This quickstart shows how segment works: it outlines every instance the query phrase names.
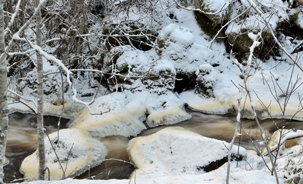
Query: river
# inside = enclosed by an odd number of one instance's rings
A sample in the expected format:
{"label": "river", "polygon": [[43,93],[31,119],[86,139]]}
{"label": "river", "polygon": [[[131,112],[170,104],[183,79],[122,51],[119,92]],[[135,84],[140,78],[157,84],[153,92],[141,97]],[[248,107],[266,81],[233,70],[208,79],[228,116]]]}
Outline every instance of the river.
{"label": "river", "polygon": [[[8,165],[4,167],[5,175],[4,182],[8,183],[14,181],[19,182],[23,181],[22,175],[19,171],[19,168],[23,159],[34,152],[37,146],[36,125],[36,119],[34,115],[17,113],[9,115],[9,129],[7,142],[6,157],[11,161]],[[126,148],[129,138],[117,136],[110,137],[102,138],[102,140],[109,149],[109,153],[104,162],[99,166],[91,169],[77,178],[81,179],[85,178],[96,179],[123,179],[128,178],[134,169],[134,166],[129,163],[128,155],[126,151]],[[227,116],[209,115],[197,112],[189,111],[193,115],[191,119],[171,126],[178,126],[195,132],[207,137],[223,140],[230,142],[233,136],[236,123],[235,116]],[[262,144],[256,144],[261,141],[261,138],[258,129],[254,120],[244,119],[242,123],[244,130],[251,136],[248,136],[242,132],[241,141],[236,140],[236,144],[240,144],[247,149],[255,149],[255,146],[262,148]],[[267,120],[261,121],[262,126],[270,133],[273,133],[278,128],[290,128],[303,129],[303,122],[295,121],[288,123],[284,122],[286,121],[274,119],[276,120]],[[49,116],[45,116],[45,127],[48,134],[58,130],[57,126],[59,118]],[[168,126],[162,126],[145,130],[138,136],[146,136],[154,133]],[[69,120],[67,119],[61,119],[60,129],[67,128]],[[253,139],[255,144],[251,143]]]}

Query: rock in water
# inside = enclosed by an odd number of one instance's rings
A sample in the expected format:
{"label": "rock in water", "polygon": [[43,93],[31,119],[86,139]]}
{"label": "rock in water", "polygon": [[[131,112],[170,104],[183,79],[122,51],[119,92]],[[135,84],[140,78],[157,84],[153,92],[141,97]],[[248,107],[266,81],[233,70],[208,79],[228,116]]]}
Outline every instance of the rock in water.
{"label": "rock in water", "polygon": [[[58,132],[55,132],[49,135],[51,142],[51,144],[47,136],[44,139],[45,143],[46,165],[50,171],[50,179],[54,180],[63,178],[63,173],[62,168],[65,172],[65,177],[74,177],[79,175],[87,170],[100,164],[103,162],[108,152],[106,146],[101,142],[91,137],[86,131],[75,129],[65,129],[60,131],[58,137]],[[28,180],[34,180],[38,179],[38,153],[36,150],[33,154],[25,158],[21,164],[20,171],[24,176]],[[47,176],[48,172],[46,170],[45,178],[49,177]],[[58,157],[60,161],[59,164]],[[57,158],[56,153],[58,156]]]}
{"label": "rock in water", "polygon": [[[225,163],[227,160],[229,144],[227,142],[205,137],[193,132],[179,128],[166,128],[158,132],[149,136],[135,138],[130,141],[127,149],[131,159],[138,169],[132,174],[132,178],[148,177],[146,178],[165,176],[170,175],[191,174],[204,173],[216,169]],[[246,150],[240,146],[238,159],[246,155]],[[238,151],[238,146],[233,146],[232,153],[233,155],[237,155]]]}

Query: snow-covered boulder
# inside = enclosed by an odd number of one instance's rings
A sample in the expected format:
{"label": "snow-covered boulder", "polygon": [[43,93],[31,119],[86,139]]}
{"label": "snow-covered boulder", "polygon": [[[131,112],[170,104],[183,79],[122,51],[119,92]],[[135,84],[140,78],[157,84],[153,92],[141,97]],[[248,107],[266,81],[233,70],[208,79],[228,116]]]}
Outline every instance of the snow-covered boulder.
{"label": "snow-covered boulder", "polygon": [[[127,149],[131,159],[138,169],[132,174],[132,178],[144,177],[149,178],[151,177],[171,175],[205,173],[205,171],[210,171],[215,169],[224,164],[227,160],[229,143],[205,137],[193,132],[179,128],[166,128],[158,132],[149,136],[134,138],[129,143]],[[240,147],[239,158],[240,158],[246,155],[246,150]],[[239,148],[235,145],[232,150],[232,155],[235,157]]]}
{"label": "snow-covered boulder", "polygon": [[138,135],[142,130],[147,129],[143,122],[146,118],[145,114],[146,110],[144,98],[131,99],[124,93],[113,93],[108,95],[97,98],[90,108],[93,114],[92,115],[87,108],[83,110],[70,126],[74,128],[86,130],[90,132],[94,136],[103,137],[115,135],[126,136],[124,137],[134,136]]}
{"label": "snow-covered boulder", "polygon": [[[298,139],[289,140],[290,142],[284,144],[280,150],[279,148],[279,152],[276,162],[276,169],[279,177],[284,179],[284,183],[290,183],[297,184],[302,182],[303,180],[303,169],[302,171],[303,163],[302,157],[303,147],[303,139],[301,138],[296,138]],[[303,136],[303,132],[302,130],[298,130],[297,132],[290,131],[288,130],[284,130],[283,133],[282,138],[283,136],[282,141],[286,138],[298,137],[299,135]],[[264,166],[264,170],[265,170],[269,173],[271,172],[265,167]],[[275,141],[278,141],[279,137],[279,136],[275,137],[272,138],[276,138]],[[274,136],[279,134],[279,133],[272,135]],[[271,167],[271,164],[269,164],[269,167]],[[288,144],[293,144],[291,145],[286,145]],[[290,146],[292,147],[287,147]]]}
{"label": "snow-covered boulder", "polygon": [[[266,45],[271,45],[275,42],[272,37],[271,32],[264,21],[257,12],[252,8],[251,11],[247,11],[243,17],[238,18],[227,26],[225,33],[229,41],[237,51],[242,52],[249,52],[249,47],[251,46],[252,42],[248,36],[248,33],[252,32],[256,34],[261,31],[262,33],[262,48],[260,45],[260,50],[262,50],[262,53],[260,53],[260,56],[265,57],[263,55],[267,54],[272,50]],[[273,30],[275,30],[284,22],[289,21],[289,16],[288,11],[292,6],[292,2],[283,2],[280,0],[264,0],[257,3],[255,2],[258,9],[262,11],[264,17]],[[247,9],[251,7],[250,3],[245,0],[241,0],[240,3],[233,4],[233,11],[230,16],[229,20],[236,17]]]}
{"label": "snow-covered boulder", "polygon": [[164,60],[159,59],[159,57],[156,53],[154,49],[145,52],[131,47],[132,46],[120,46],[112,49],[107,55],[104,60],[105,64],[105,70],[111,73],[115,73],[118,75],[112,77],[108,79],[108,81],[111,91],[115,91],[119,88],[134,91],[141,91],[147,89],[158,94],[162,94],[167,91],[172,91],[174,88],[176,71],[173,65],[170,61]]}
{"label": "snow-covered boulder", "polygon": [[147,112],[149,115],[147,116],[146,123],[149,127],[154,127],[162,125],[171,125],[190,119],[192,116],[188,113],[185,110],[183,101],[180,100],[174,93],[170,92],[166,93],[168,94],[159,95],[161,96],[155,94],[151,94],[147,97],[148,99],[147,104],[148,104],[147,108]]}
{"label": "snow-covered boulder", "polygon": [[161,125],[169,125],[178,123],[191,118],[191,115],[184,110],[184,104],[174,93],[170,92],[160,95],[154,93],[150,93],[146,91],[132,93],[128,91],[123,92],[119,92],[104,96],[96,99],[94,103],[90,106],[93,116],[88,109],[84,109],[74,121],[70,127],[87,130],[94,136],[103,137],[117,135],[127,137],[138,135],[142,130],[147,129],[143,122],[146,120],[146,124],[150,127],[155,127]]}
{"label": "snow-covered boulder", "polygon": [[[64,129],[49,135],[49,139],[47,137],[44,138],[45,144],[46,166],[50,171],[50,177],[52,180],[61,179],[63,178],[63,169],[65,172],[65,177],[74,177],[79,175],[86,171],[90,168],[94,167],[102,163],[107,155],[108,151],[105,145],[101,142],[91,137],[86,131],[75,129]],[[39,160],[37,150],[33,154],[25,158],[21,164],[20,171],[24,176],[28,180],[34,180],[38,179],[38,166]],[[49,177],[48,176],[46,171],[45,178]],[[60,161],[59,163],[58,158]]]}
{"label": "snow-covered boulder", "polygon": [[[227,20],[230,8],[228,7],[231,0],[195,0],[195,7],[205,12],[209,13],[213,13],[217,12],[219,13],[213,14],[205,14],[213,23],[213,28],[222,22]],[[219,11],[221,10],[224,10],[220,12]]]}
{"label": "snow-covered boulder", "polygon": [[[284,142],[281,144],[279,149],[285,150],[283,149],[288,148],[301,144],[299,143],[303,141],[302,135],[303,137],[303,131],[301,130],[294,131],[289,129],[283,129],[275,131],[271,137],[270,141],[268,142],[268,146],[271,148],[276,148],[279,143],[281,143],[282,140]],[[263,150],[263,154],[264,153],[267,151],[265,147]]]}
{"label": "snow-covered boulder", "polygon": [[195,90],[196,93],[206,97],[214,97],[213,86],[215,85],[216,79],[219,74],[219,72],[213,68],[210,64],[203,64],[199,66],[199,68],[196,73],[197,77],[196,81],[197,81],[196,85]]}
{"label": "snow-covered boulder", "polygon": [[194,75],[196,71],[198,66],[207,61],[210,56],[212,56],[212,51],[207,48],[206,46],[195,43],[195,37],[188,28],[176,25],[177,24],[169,24],[161,30],[157,39],[157,44],[156,51],[160,58],[160,62],[170,62],[174,67],[177,73],[182,73],[190,76]]}

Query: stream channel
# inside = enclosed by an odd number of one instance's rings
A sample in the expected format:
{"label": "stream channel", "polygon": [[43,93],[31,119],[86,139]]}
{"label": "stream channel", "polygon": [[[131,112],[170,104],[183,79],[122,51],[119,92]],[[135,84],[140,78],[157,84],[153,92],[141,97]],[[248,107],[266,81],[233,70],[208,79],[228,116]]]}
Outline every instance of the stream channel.
{"label": "stream channel", "polygon": [[[4,169],[5,175],[4,182],[8,183],[15,182],[23,182],[23,177],[19,170],[22,161],[26,157],[34,152],[37,147],[36,122],[36,116],[29,114],[14,113],[9,115],[9,129],[7,142],[6,155],[10,162]],[[102,138],[103,143],[107,146],[109,152],[107,157],[108,161],[105,161],[100,165],[88,171],[77,177],[79,179],[87,178],[88,179],[127,179],[135,168],[130,164],[126,149],[127,144],[130,138],[115,136]],[[188,110],[192,117],[191,119],[171,126],[179,126],[207,137],[223,140],[230,142],[233,136],[236,123],[236,119],[235,116],[228,116],[208,115],[201,113]],[[241,145],[247,149],[255,149],[251,139],[261,141],[258,129],[254,120],[250,120],[244,119],[242,122],[243,127],[251,136],[249,137],[242,133],[241,141]],[[58,117],[46,116],[44,118],[46,131],[49,134],[58,130]],[[281,129],[283,125],[287,128],[303,129],[303,123],[298,121],[292,121],[286,125],[282,120],[277,120],[276,118],[275,122]],[[277,129],[272,120],[261,120],[262,125],[268,132],[272,133]],[[163,126],[144,130],[139,136],[147,136],[169,126]],[[60,130],[68,127],[69,119],[61,119]],[[119,159],[120,161],[109,160],[111,159]],[[239,144],[239,140],[236,140],[236,144]]]}

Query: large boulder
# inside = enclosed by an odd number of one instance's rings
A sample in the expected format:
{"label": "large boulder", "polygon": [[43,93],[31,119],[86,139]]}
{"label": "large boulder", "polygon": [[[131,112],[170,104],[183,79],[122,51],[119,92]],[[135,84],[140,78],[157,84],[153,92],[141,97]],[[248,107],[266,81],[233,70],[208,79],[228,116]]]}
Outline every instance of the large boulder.
{"label": "large boulder", "polygon": [[214,13],[222,10],[224,10],[216,14],[205,14],[213,23],[213,27],[214,27],[227,20],[230,12],[228,7],[229,7],[230,0],[225,0],[221,1],[215,0],[195,0],[195,7],[205,12],[210,13]]}
{"label": "large boulder", "polygon": [[169,125],[178,123],[191,118],[191,115],[184,110],[184,104],[174,93],[170,92],[160,95],[148,92],[136,92],[134,93],[125,91],[111,94],[97,98],[93,104],[90,107],[92,115],[88,109],[84,109],[70,125],[71,127],[89,131],[94,136],[103,137],[117,135],[127,137],[136,136],[143,130],[147,128],[145,125],[149,127],[155,127],[161,125]]}
{"label": "large boulder", "polygon": [[[63,171],[65,172],[65,177],[74,177],[79,175],[91,168],[95,167],[103,162],[108,152],[106,146],[101,142],[91,137],[86,131],[75,129],[64,129],[59,132],[55,132],[49,135],[49,140],[48,137],[44,137],[45,145],[46,165],[50,172],[50,180],[58,180],[64,178]],[[37,180],[38,178],[39,157],[37,150],[33,154],[25,158],[21,164],[20,171],[24,176],[28,180]],[[45,176],[47,179],[48,173],[46,170]]]}
{"label": "large boulder", "polygon": [[70,126],[74,128],[85,130],[89,131],[91,135],[98,137],[103,137],[116,135],[128,137],[137,135],[143,130],[147,127],[142,123],[146,118],[145,114],[146,110],[144,99],[140,98],[134,100],[130,99],[125,93],[113,93],[108,95],[97,98],[94,103],[89,106],[90,110],[86,108],[79,114],[71,124]]}
{"label": "large boulder", "polygon": [[[190,174],[204,173],[216,169],[222,165],[227,161],[229,143],[205,137],[193,132],[179,128],[166,128],[158,132],[149,136],[134,138],[129,143],[127,149],[131,159],[138,169],[132,174],[132,178],[143,177],[149,178],[151,177],[171,175]],[[240,151],[238,156],[238,147],[234,145],[231,151],[234,159],[244,157],[246,154],[246,150],[240,147]]]}

